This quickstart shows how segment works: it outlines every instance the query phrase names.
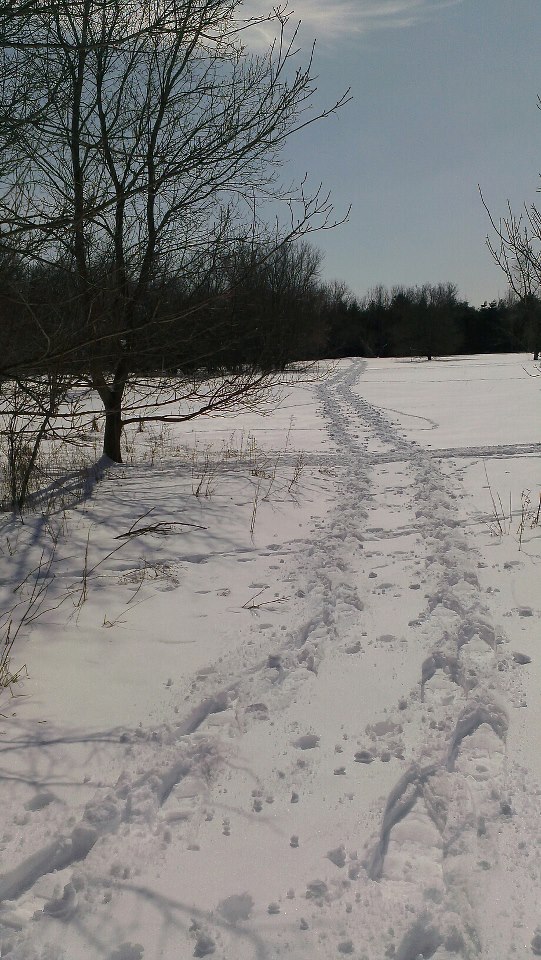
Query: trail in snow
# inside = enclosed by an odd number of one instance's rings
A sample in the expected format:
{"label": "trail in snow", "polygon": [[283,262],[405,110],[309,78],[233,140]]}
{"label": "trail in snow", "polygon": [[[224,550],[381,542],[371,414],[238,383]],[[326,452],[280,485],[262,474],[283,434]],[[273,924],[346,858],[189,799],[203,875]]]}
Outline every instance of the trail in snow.
{"label": "trail in snow", "polygon": [[[0,955],[20,960],[180,958],[196,956],[309,960],[349,955],[368,959],[504,960],[517,954],[517,903],[499,928],[497,948],[483,907],[489,867],[505,857],[514,813],[509,791],[511,759],[505,754],[509,717],[500,691],[498,663],[505,638],[481,596],[478,558],[469,545],[459,514],[459,495],[439,471],[438,458],[463,456],[464,451],[427,451],[404,438],[380,410],[356,394],[364,364],[354,361],[317,387],[328,431],[338,450],[336,492],[325,517],[316,517],[310,534],[289,540],[266,556],[282,561],[283,594],[294,598],[293,610],[254,610],[258,630],[221,656],[179,708],[179,721],[122,733],[123,764],[75,817],[56,815],[47,843],[0,875]],[[467,455],[489,456],[489,448],[477,448]]]}
{"label": "trail in snow", "polygon": [[[505,711],[495,691],[497,638],[486,609],[478,602],[479,582],[456,516],[452,495],[434,466],[417,447],[400,437],[380,412],[362,399],[355,399],[347,390],[355,384],[357,371],[352,367],[335,387],[342,421],[368,423],[373,431],[368,442],[368,456],[377,443],[392,449],[375,452],[404,461],[414,478],[412,493],[417,527],[430,551],[426,558],[426,571],[433,585],[422,620],[424,628],[436,641],[423,663],[420,680],[427,729],[416,758],[389,795],[381,823],[380,837],[367,863],[369,877],[391,887],[409,885],[405,901],[418,917],[403,933],[395,954],[403,960],[415,960],[419,956],[477,956],[483,947],[473,911],[474,891],[479,881],[476,853],[478,838],[500,814],[501,780],[507,722]],[[396,906],[401,898],[399,891],[386,893]],[[342,427],[342,442],[347,439]]]}

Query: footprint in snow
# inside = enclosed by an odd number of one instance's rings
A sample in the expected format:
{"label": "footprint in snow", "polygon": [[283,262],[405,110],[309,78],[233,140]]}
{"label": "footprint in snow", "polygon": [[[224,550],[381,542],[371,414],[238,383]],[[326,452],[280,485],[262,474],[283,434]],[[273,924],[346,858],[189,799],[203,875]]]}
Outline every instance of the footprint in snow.
{"label": "footprint in snow", "polygon": [[319,744],[320,737],[314,734],[306,734],[299,737],[295,742],[294,740],[293,745],[299,749],[303,750],[307,750],[312,749],[318,746]]}
{"label": "footprint in snow", "polygon": [[210,935],[200,932],[197,935],[195,948],[193,953],[193,957],[200,958],[211,955],[215,952],[215,942]]}
{"label": "footprint in snow", "polygon": [[39,811],[57,799],[53,793],[49,791],[43,791],[38,793],[25,804],[25,809],[32,812]]}
{"label": "footprint in snow", "polygon": [[139,944],[133,944],[129,942],[126,942],[122,944],[111,953],[108,960],[142,960],[144,953],[144,948]]}
{"label": "footprint in snow", "polygon": [[249,705],[245,709],[245,714],[253,717],[259,720],[264,720],[268,719],[268,713],[269,713],[267,705],[263,703],[254,703]]}
{"label": "footprint in snow", "polygon": [[331,850],[326,854],[326,858],[328,859],[339,868],[343,868],[346,863],[346,851],[344,845],[340,845],[340,846],[336,848]]}
{"label": "footprint in snow", "polygon": [[[70,919],[77,909],[77,894],[73,883],[67,883],[64,888],[62,897],[49,900],[45,905],[43,909],[44,914],[55,919],[64,920]],[[129,956],[126,960],[130,960]]]}
{"label": "footprint in snow", "polygon": [[532,953],[536,956],[541,956],[541,930],[539,927],[535,933],[532,939],[531,944]]}
{"label": "footprint in snow", "polygon": [[221,915],[229,924],[234,925],[240,922],[249,920],[254,906],[254,901],[250,894],[246,892],[245,893],[232,895],[221,901],[217,906],[217,910]]}

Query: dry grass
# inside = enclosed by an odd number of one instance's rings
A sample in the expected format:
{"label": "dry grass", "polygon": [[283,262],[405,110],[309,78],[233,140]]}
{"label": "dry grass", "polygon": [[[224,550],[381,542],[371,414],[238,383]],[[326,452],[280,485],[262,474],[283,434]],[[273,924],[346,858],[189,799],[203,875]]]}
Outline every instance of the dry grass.
{"label": "dry grass", "polygon": [[513,510],[513,498],[510,491],[505,508],[499,492],[493,490],[485,463],[484,470],[491,503],[491,512],[488,519],[488,525],[492,535],[500,537],[512,535],[516,536],[520,551],[527,531],[539,525],[541,520],[541,491],[537,498],[532,499],[532,495],[530,489],[523,489],[520,496],[520,507]]}

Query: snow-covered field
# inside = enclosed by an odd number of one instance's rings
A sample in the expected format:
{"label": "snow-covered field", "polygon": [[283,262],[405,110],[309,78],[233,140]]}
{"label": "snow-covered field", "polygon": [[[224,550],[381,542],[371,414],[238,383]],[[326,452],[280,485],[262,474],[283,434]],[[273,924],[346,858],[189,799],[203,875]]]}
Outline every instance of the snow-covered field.
{"label": "snow-covered field", "polygon": [[13,649],[12,671],[25,664],[15,700],[5,693],[0,704],[0,956],[20,960],[169,960],[210,956],[216,960],[473,958],[520,960],[541,954],[541,525],[535,523],[541,485],[539,434],[541,381],[530,358],[516,355],[457,358],[427,363],[398,360],[342,360],[319,382],[295,386],[273,414],[203,421],[178,429],[157,449],[155,436],[135,438],[154,445],[154,465],[110,467],[85,501],[47,517],[3,522],[0,592],[4,612],[19,598],[30,612]]}

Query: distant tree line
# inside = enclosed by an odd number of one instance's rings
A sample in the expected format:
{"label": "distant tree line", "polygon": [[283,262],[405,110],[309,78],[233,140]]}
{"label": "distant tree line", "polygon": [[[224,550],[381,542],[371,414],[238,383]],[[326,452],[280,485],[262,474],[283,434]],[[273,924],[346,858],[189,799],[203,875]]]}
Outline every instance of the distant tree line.
{"label": "distant tree line", "polygon": [[[131,341],[132,366],[139,375],[169,372],[209,375],[255,366],[262,371],[282,369],[293,361],[352,356],[400,356],[425,357],[492,352],[538,351],[541,343],[541,300],[534,295],[521,299],[511,294],[477,308],[460,298],[453,283],[393,287],[375,286],[364,297],[355,297],[344,283],[321,281],[322,253],[305,240],[281,246],[238,243],[219,253],[212,264],[198,262],[180,276],[163,272],[149,284],[144,298],[140,301]],[[77,281],[71,266],[54,263],[27,264],[12,257],[0,264],[0,355],[11,370],[28,364],[47,338],[58,346],[54,368],[58,374],[84,372],[94,357],[107,370],[118,360],[118,340],[109,336],[115,325],[116,298],[109,284],[110,266],[106,261],[93,264],[93,312],[109,335],[102,341],[91,338],[89,343],[82,341],[77,308]]]}
{"label": "distant tree line", "polygon": [[541,343],[541,299],[535,296],[520,299],[511,292],[505,297],[475,307],[459,297],[457,287],[451,283],[427,284],[419,286],[374,287],[363,298],[356,298],[342,291],[331,300],[327,314],[327,355],[334,357],[353,355],[376,356],[417,356],[429,358],[455,354],[532,351],[537,359]]}
{"label": "distant tree line", "polygon": [[[333,312],[339,297],[320,283],[321,253],[306,241],[282,244],[266,243],[251,244],[240,241],[214,252],[210,263],[198,256],[192,263],[185,262],[183,273],[162,271],[150,278],[144,296],[139,296],[129,343],[131,370],[138,375],[177,373],[202,377],[251,368],[264,374],[283,369],[293,360],[324,356],[326,348],[327,313]],[[123,349],[124,331],[118,313],[117,292],[111,280],[111,264],[105,259],[94,262],[88,272],[93,291],[91,309],[92,325],[87,337],[80,320],[78,276],[72,262],[44,261],[38,264],[13,256],[0,259],[0,364],[6,371],[43,372],[84,376],[88,369],[99,364],[106,373],[114,368]],[[49,342],[55,349],[45,351]]]}

